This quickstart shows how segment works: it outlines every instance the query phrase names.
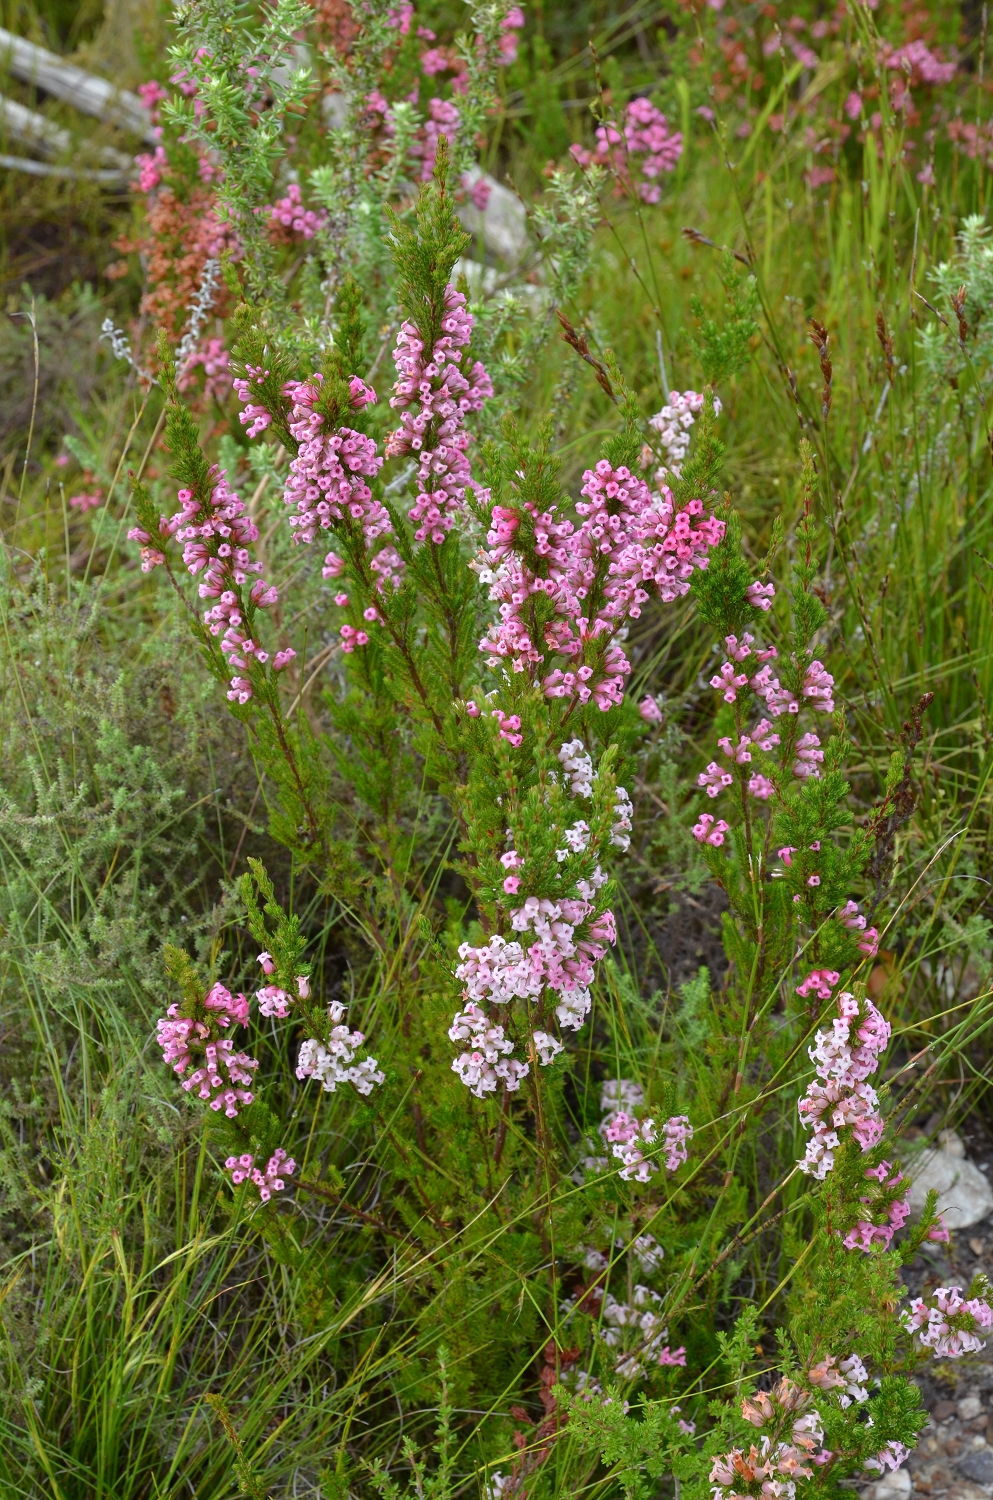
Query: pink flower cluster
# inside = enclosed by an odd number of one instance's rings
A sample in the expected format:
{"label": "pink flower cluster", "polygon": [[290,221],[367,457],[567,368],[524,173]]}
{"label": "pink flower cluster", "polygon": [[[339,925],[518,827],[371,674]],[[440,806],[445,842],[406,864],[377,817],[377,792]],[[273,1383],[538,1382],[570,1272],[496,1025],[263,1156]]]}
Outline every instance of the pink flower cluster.
{"label": "pink flower cluster", "polygon": [[688,1158],[688,1144],[694,1133],[687,1116],[673,1116],[663,1124],[660,1138],[658,1128],[651,1117],[641,1121],[627,1108],[609,1110],[599,1125],[600,1136],[611,1146],[611,1155],[622,1163],[619,1174],[622,1179],[646,1182],[658,1171],[657,1162],[645,1155],[643,1147],[660,1144],[666,1170],[674,1173]]}
{"label": "pink flower cluster", "polygon": [[513,1044],[505,1035],[503,1027],[493,1022],[479,1006],[470,1001],[463,1012],[457,1013],[448,1034],[453,1042],[468,1042],[470,1048],[452,1062],[452,1070],[458,1074],[464,1084],[480,1099],[495,1091],[501,1081],[510,1092],[517,1091],[530,1070],[529,1065],[512,1058]]}
{"label": "pink flower cluster", "polygon": [[390,405],[401,413],[400,426],[386,442],[388,458],[413,452],[419,456],[418,493],[409,515],[417,527],[416,539],[441,544],[464,506],[465,490],[473,486],[467,452],[471,438],[464,425],[469,414],[480,410],[485,399],[492,395],[492,384],[481,362],[472,361],[468,352],[473,323],[464,296],[451,285],[447,286],[440,333],[429,353],[420,330],[410,320],[402,324],[393,355],[398,375]]}
{"label": "pink flower cluster", "polygon": [[851,1128],[851,1137],[865,1153],[880,1139],[884,1128],[876,1093],[865,1080],[875,1072],[890,1037],[890,1025],[868,998],[861,1007],[851,993],[843,992],[837,998],[839,1014],[830,1031],[819,1031],[809,1052],[817,1074],[797,1106],[803,1125],[814,1132],[799,1166],[802,1171],[822,1181],[834,1167],[834,1152],[841,1144],[840,1130]]}
{"label": "pink flower cluster", "polygon": [[[805,671],[799,700],[773,676],[769,662],[778,656],[774,647],[756,651],[754,637],[746,631],[739,640],[734,634],[724,638],[728,658],[710,681],[713,688],[721,693],[726,703],[734,704],[747,688],[762,700],[774,719],[784,713],[797,714],[804,699],[809,708],[827,712],[834,710],[833,679],[820,661],[813,661]],[[727,736],[717,742],[733,767],[751,764],[754,751],[769,753],[782,742],[768,718],[764,718],[748,733],[740,733],[736,744]],[[809,731],[796,740],[791,770],[800,781],[819,776],[824,754],[818,734]],[[733,770],[712,761],[698,777],[698,784],[712,799],[734,783]],[[767,802],[777,790],[774,781],[757,770],[749,775],[746,785],[748,796]],[[712,817],[705,815],[692,831],[697,840],[718,846],[724,841],[711,832]],[[752,602],[765,609],[773,593],[773,585],[755,584],[748,591],[758,591]],[[752,657],[762,665],[753,672],[744,665]]]}
{"label": "pink flower cluster", "polygon": [[979,1338],[976,1330],[987,1331],[993,1326],[993,1310],[985,1301],[978,1298],[964,1299],[961,1287],[947,1288],[939,1287],[927,1299],[917,1298],[901,1314],[901,1319],[908,1332],[914,1335],[920,1347],[931,1350],[936,1358],[958,1358],[965,1354],[980,1352],[986,1341]]}
{"label": "pink flower cluster", "polygon": [[313,1078],[320,1082],[325,1092],[335,1092],[338,1084],[350,1082],[361,1095],[368,1095],[375,1085],[383,1083],[386,1075],[379,1070],[377,1060],[371,1056],[355,1063],[355,1053],[365,1040],[363,1033],[349,1031],[343,1020],[346,1008],[336,1000],[327,1009],[332,1024],[327,1043],[309,1037],[301,1044],[296,1071],[297,1079]]}
{"label": "pink flower cluster", "polygon": [[896,1441],[891,1441],[875,1456],[867,1459],[864,1464],[865,1469],[882,1473],[888,1469],[894,1472],[900,1468],[909,1456],[910,1450],[904,1445]]}
{"label": "pink flower cluster", "polygon": [[[654,204],[661,199],[661,190],[656,178],[673,170],[682,154],[682,134],[669,129],[666,118],[647,98],[635,98],[626,107],[623,130],[612,121],[599,126],[595,133],[595,148],[591,151],[576,144],[570,149],[575,159],[582,167],[603,166],[610,171],[620,189],[636,192],[643,201]],[[632,175],[632,166],[637,168],[640,179],[635,186]]]}
{"label": "pink flower cluster", "polygon": [[835,1390],[839,1391],[839,1403],[844,1409],[854,1404],[860,1404],[868,1400],[868,1372],[859,1355],[854,1353],[840,1361],[834,1355],[829,1355],[820,1363],[809,1370],[807,1378],[811,1385],[828,1392]]}
{"label": "pink flower cluster", "polygon": [[[247,605],[240,591],[263,566],[252,559],[247,546],[258,539],[258,530],[239,497],[228,485],[226,473],[213,466],[210,472],[212,487],[209,500],[203,504],[189,488],[178,491],[180,510],[169,519],[160,519],[160,542],[171,536],[184,543],[183,560],[191,575],[204,574],[198,588],[201,599],[217,601],[204,612],[204,624],[213,636],[221,635],[220,648],[231,666],[243,673],[251,661],[261,667],[268,661],[268,654],[252,634],[248,619],[249,612],[270,607],[279,600],[276,588],[257,578],[252,584]],[[165,562],[164,554],[141,527],[131,528],[127,536],[141,544],[143,572]],[[227,698],[242,704],[253,697],[252,680],[242,675],[233,676]],[[289,648],[275,656],[271,670],[280,671],[296,654]]]}
{"label": "pink flower cluster", "polygon": [[525,18],[520,6],[514,4],[500,22],[499,54],[498,66],[509,66],[517,59],[519,39],[515,33],[525,26]]}
{"label": "pink flower cluster", "polygon": [[[283,502],[297,512],[289,519],[298,543],[311,543],[320,529],[353,523],[361,527],[366,544],[393,530],[388,514],[364,480],[377,476],[383,462],[372,439],[346,426],[328,433],[325,419],[315,408],[323,378],[316,373],[309,382],[288,381],[284,389],[292,404],[288,428],[299,445],[284,489]],[[376,401],[376,393],[356,376],[350,382],[352,408],[357,410]]]}
{"label": "pink flower cluster", "polygon": [[202,348],[194,350],[186,359],[181,376],[177,382],[178,390],[185,391],[193,385],[193,372],[197,366],[202,366],[205,374],[204,395],[207,399],[215,399],[222,404],[231,392],[233,383],[229,370],[229,355],[221,338],[210,337]]}
{"label": "pink flower cluster", "polygon": [[826,1001],[830,999],[834,987],[838,984],[840,976],[838,972],[824,969],[811,971],[796,989],[797,994],[805,998],[814,993],[819,999]]}
{"label": "pink flower cluster", "polygon": [[929,85],[943,85],[953,81],[957,71],[955,62],[941,63],[922,40],[916,39],[898,48],[885,47],[883,61],[889,69],[906,73],[912,83],[921,83]]}
{"label": "pink flower cluster", "polygon": [[[910,1204],[908,1198],[893,1198],[886,1206],[887,1222],[876,1224],[868,1220],[861,1220],[844,1236],[843,1243],[846,1249],[859,1249],[869,1253],[877,1243],[886,1251],[889,1247],[896,1232],[903,1228],[910,1214]],[[902,1174],[889,1175],[892,1169],[890,1162],[883,1161],[877,1167],[866,1169],[865,1178],[875,1179],[884,1191],[893,1192],[904,1180]],[[862,1198],[864,1204],[871,1204],[871,1198]]]}
{"label": "pink flower cluster", "polygon": [[428,103],[428,117],[419,133],[419,137],[410,147],[410,155],[421,160],[420,179],[426,183],[433,176],[439,141],[443,137],[453,146],[458,136],[461,120],[458,108],[449,101],[434,96]]}
{"label": "pink flower cluster", "polygon": [[234,1118],[242,1107],[251,1105],[254,1095],[249,1091],[259,1062],[242,1052],[235,1052],[233,1039],[218,1037],[218,1028],[248,1024],[249,1003],[243,993],[233,997],[224,986],[216,983],[202,1002],[209,1018],[200,1020],[180,1015],[179,1005],[174,1003],[157,1023],[157,1041],[163,1052],[163,1059],[181,1079],[184,1090],[209,1103],[211,1109],[224,1111],[229,1118]]}
{"label": "pink flower cluster", "polygon": [[[735,1449],[714,1459],[710,1475],[713,1500],[742,1500],[742,1491],[748,1486],[766,1500],[795,1500],[797,1480],[810,1478],[814,1471],[808,1466],[809,1452],[805,1443],[802,1451],[798,1442],[773,1444],[769,1436],[762,1436],[758,1447],[751,1445],[747,1453],[740,1449]],[[800,1435],[805,1438],[810,1434],[813,1414],[798,1421],[808,1423]]]}
{"label": "pink flower cluster", "polygon": [[[293,1003],[293,998],[284,990],[273,984],[267,984],[256,992],[260,1015],[269,1018],[285,1019],[289,1016]],[[310,997],[310,981],[306,975],[297,975],[296,980],[297,996],[303,1001]],[[276,971],[272,957],[266,950],[258,955],[257,962],[261,965],[264,975],[270,976]]]}
{"label": "pink flower cluster", "polygon": [[[366,482],[378,474],[383,462],[372,439],[346,425],[329,432],[326,418],[316,409],[324,376],[318,373],[305,382],[287,381],[282,392],[292,403],[287,427],[299,445],[284,488],[283,502],[296,512],[289,518],[296,542],[311,543],[320,530],[360,530],[366,548],[393,529],[389,514]],[[251,437],[265,430],[273,418],[265,406],[250,399],[269,372],[246,366],[246,377],[233,382],[245,409],[240,417]],[[378,592],[390,584],[398,588],[405,564],[394,546],[387,544],[368,559]],[[347,654],[369,643],[369,633],[360,626],[345,624],[340,627],[342,650]],[[352,409],[357,410],[376,401],[376,392],[354,375],[349,382]],[[337,553],[328,552],[322,571],[325,578],[339,577],[346,566]],[[381,623],[379,612],[372,605],[363,612],[367,623]],[[334,602],[346,607],[348,595],[340,592]]]}
{"label": "pink flower cluster", "polygon": [[98,490],[79,493],[69,497],[68,502],[69,507],[76,510],[79,514],[83,514],[102,505],[105,498],[102,491]]}
{"label": "pink flower cluster", "polygon": [[[607,880],[590,845],[590,826],[583,818],[557,832],[564,846],[555,852],[574,893],[551,898],[528,895],[521,899],[521,887],[527,876],[527,860],[514,847],[500,855],[502,893],[520,904],[506,902],[512,931],[522,936],[509,939],[495,932],[484,946],[461,945],[455,975],[465,985],[466,1012],[454,1019],[451,1040],[468,1040],[467,1024],[489,1028],[490,1046],[498,1050],[504,1039],[503,1029],[491,1025],[482,1005],[511,1003],[516,999],[539,1003],[547,987],[556,999],[555,1015],[561,1027],[579,1031],[592,1005],[590,989],[596,963],[605,956],[607,945],[616,942],[615,918],[610,910],[598,911],[598,893]],[[596,777],[591,759],[582,742],[576,739],[559,748],[563,780],[573,797],[590,797]],[[492,1091],[502,1074],[494,1059],[479,1049],[464,1054],[453,1066],[474,1090]],[[608,836],[611,843],[623,849],[629,845],[632,807],[623,788],[614,789],[614,822]],[[547,1067],[563,1049],[562,1044],[545,1031],[534,1031],[534,1046],[540,1064]],[[511,727],[495,709],[504,737],[519,742],[519,719]],[[565,863],[576,856],[584,856],[576,876]],[[466,704],[470,717],[480,715],[476,704]]]}
{"label": "pink flower cluster", "polygon": [[[586,897],[552,900],[530,896],[511,915],[511,925],[515,932],[536,934],[529,947],[494,934],[485,946],[474,948],[468,943],[461,944],[455,975],[466,985],[466,994],[472,1001],[505,1004],[516,998],[537,1001],[546,985],[560,997],[555,1012],[561,1026],[580,1030],[592,1003],[589,987],[593,979],[594,963],[606,954],[606,945],[616,941],[613,913],[605,911],[592,922],[588,920],[595,910],[595,890],[606,881],[602,875],[598,880],[580,883],[589,890]],[[585,926],[585,936],[576,935]]]}
{"label": "pink flower cluster", "polygon": [[797,1480],[813,1477],[807,1462],[824,1463],[829,1455],[822,1450],[823,1426],[819,1413],[810,1407],[812,1395],[784,1377],[771,1392],[758,1392],[742,1401],[742,1417],[756,1427],[790,1421],[790,1441],[775,1443],[764,1434],[758,1447],[752,1445],[747,1454],[740,1448],[715,1458],[710,1476],[714,1500],[730,1500],[748,1487],[766,1500],[794,1500]]}
{"label": "pink flower cluster", "polygon": [[653,1146],[657,1139],[657,1126],[651,1117],[641,1121],[627,1111],[621,1110],[607,1116],[600,1124],[600,1133],[611,1148],[611,1155],[622,1163],[618,1175],[624,1180],[647,1182],[658,1170],[657,1163],[644,1155],[643,1147]]}
{"label": "pink flower cluster", "polygon": [[[715,847],[721,847],[725,840],[725,836],[729,831],[729,825],[722,819],[715,821],[714,815],[704,812],[700,817],[697,823],[691,828],[692,835],[700,842]],[[711,790],[708,786],[708,795],[715,796],[720,789],[720,782]],[[719,777],[725,775],[712,763],[708,770],[716,771]]]}
{"label": "pink flower cluster", "polygon": [[301,190],[297,182],[291,182],[288,186],[286,195],[271,205],[264,206],[258,211],[275,225],[279,225],[307,240],[313,239],[316,234],[325,227],[328,221],[328,215],[322,210],[316,211],[303,208]]}
{"label": "pink flower cluster", "polygon": [[281,1148],[277,1148],[262,1171],[254,1165],[254,1156],[249,1153],[228,1157],[225,1161],[225,1168],[230,1172],[233,1185],[238,1186],[247,1179],[256,1188],[261,1202],[265,1203],[269,1201],[273,1192],[282,1192],[285,1187],[284,1177],[294,1173],[296,1162]]}
{"label": "pink flower cluster", "polygon": [[509,659],[515,672],[539,675],[546,664],[546,652],[564,656],[576,664],[568,670],[556,668],[540,677],[546,696],[592,701],[604,712],[621,700],[630,664],[615,635],[629,619],[637,619],[653,588],[665,603],[687,594],[694,569],[706,567],[710,549],[722,539],[724,523],[704,513],[702,502],[695,499],[677,513],[669,489],[653,494],[643,480],[622,466],[615,470],[605,459],[584,474],[583,498],[575,507],[582,520],[578,527],[551,509],[543,514],[527,503],[527,533],[533,536],[533,564],[521,554],[521,512],[494,505],[485,555],[477,567],[499,609],[499,618],[480,643],[491,667]]}

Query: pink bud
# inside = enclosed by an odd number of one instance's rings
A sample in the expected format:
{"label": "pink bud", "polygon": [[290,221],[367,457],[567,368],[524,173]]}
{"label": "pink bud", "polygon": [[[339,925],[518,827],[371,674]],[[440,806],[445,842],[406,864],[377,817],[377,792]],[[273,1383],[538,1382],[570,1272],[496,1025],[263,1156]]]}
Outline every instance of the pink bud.
{"label": "pink bud", "polygon": [[305,1000],[309,998],[311,993],[309,977],[304,975],[298,975],[296,979],[298,995],[301,999]]}
{"label": "pink bud", "polygon": [[273,974],[275,970],[275,966],[272,958],[268,951],[264,951],[258,955],[257,961],[262,967],[263,971],[267,976]]}

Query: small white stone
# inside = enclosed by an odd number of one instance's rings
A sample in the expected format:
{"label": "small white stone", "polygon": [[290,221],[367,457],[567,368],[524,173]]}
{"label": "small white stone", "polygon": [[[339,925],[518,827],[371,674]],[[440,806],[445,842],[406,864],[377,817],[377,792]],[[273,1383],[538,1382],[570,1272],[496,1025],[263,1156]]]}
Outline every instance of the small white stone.
{"label": "small white stone", "polygon": [[908,1193],[913,1218],[919,1218],[923,1211],[928,1190],[936,1190],[938,1194],[937,1209],[942,1214],[949,1229],[961,1230],[985,1219],[993,1209],[993,1188],[976,1166],[966,1158],[964,1144],[953,1131],[944,1131],[940,1134],[938,1148],[928,1148],[908,1164],[907,1175],[913,1179]]}
{"label": "small white stone", "polygon": [[983,1403],[980,1397],[976,1395],[969,1395],[958,1402],[956,1410],[959,1418],[964,1421],[968,1421],[980,1415],[984,1409]]}
{"label": "small white stone", "polygon": [[893,1472],[888,1472],[875,1482],[862,1491],[863,1500],[908,1500],[912,1490],[912,1482],[910,1472],[904,1467]]}

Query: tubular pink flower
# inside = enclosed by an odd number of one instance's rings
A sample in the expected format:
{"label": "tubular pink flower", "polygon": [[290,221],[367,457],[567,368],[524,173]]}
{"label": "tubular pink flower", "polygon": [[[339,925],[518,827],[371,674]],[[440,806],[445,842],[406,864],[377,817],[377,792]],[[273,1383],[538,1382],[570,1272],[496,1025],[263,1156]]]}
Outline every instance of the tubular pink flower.
{"label": "tubular pink flower", "polygon": [[733,665],[727,661],[721,668],[719,673],[711,679],[710,686],[722,692],[726,702],[731,703],[736,701],[738,692],[749,683],[747,674],[741,673],[736,674]]}
{"label": "tubular pink flower", "polygon": [[724,754],[736,764],[743,765],[751,762],[751,739],[746,735],[741,735],[736,747],[730,737],[723,737],[717,741],[719,748],[723,750]]}
{"label": "tubular pink flower", "polygon": [[746,597],[752,606],[766,612],[771,608],[771,603],[775,593],[774,585],[770,582],[764,585],[755,580],[746,590]]}

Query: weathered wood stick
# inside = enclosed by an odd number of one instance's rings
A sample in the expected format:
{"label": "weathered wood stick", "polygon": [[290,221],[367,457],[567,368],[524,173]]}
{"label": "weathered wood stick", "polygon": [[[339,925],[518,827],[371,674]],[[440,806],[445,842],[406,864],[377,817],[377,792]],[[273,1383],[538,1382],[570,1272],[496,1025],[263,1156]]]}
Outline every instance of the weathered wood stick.
{"label": "weathered wood stick", "polygon": [[92,74],[41,47],[0,28],[0,68],[5,67],[16,78],[31,83],[55,97],[69,103],[82,112],[129,130],[152,145],[155,141],[149,114],[136,94],[117,88],[108,81]]}
{"label": "weathered wood stick", "polygon": [[[70,133],[38,113],[0,94],[0,132],[33,148],[46,156],[68,156],[74,152],[74,141]],[[95,147],[95,155],[125,176],[133,166],[129,157],[110,147]]]}

